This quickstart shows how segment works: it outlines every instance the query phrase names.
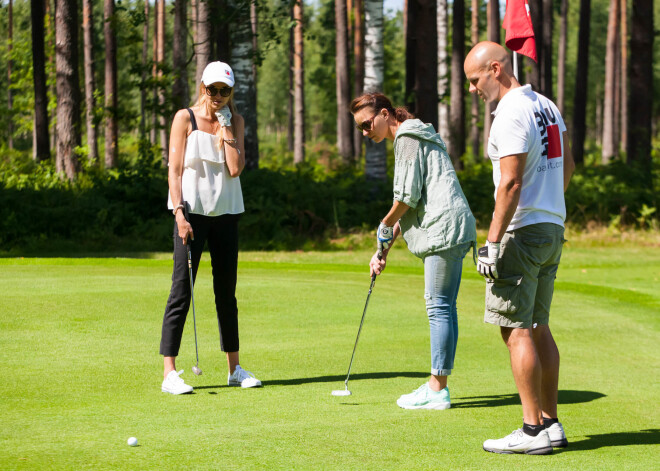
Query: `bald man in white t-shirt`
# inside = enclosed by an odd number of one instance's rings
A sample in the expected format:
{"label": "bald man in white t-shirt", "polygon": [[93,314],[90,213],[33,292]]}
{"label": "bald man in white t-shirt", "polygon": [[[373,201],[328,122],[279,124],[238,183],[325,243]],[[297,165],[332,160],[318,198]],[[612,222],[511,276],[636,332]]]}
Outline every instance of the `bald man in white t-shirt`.
{"label": "bald man in white t-shirt", "polygon": [[509,55],[501,45],[490,42],[480,42],[472,49],[465,60],[464,71],[470,83],[470,93],[476,93],[487,102],[498,102],[488,141],[488,154],[492,162],[495,188],[495,207],[486,245],[480,249],[477,269],[487,280],[485,321],[500,326],[501,334],[509,350],[512,370],[523,408],[523,427],[501,439],[484,441],[483,450],[499,453],[550,454],[554,448],[567,446],[566,437],[557,417],[559,354],[548,324],[555,278],[561,255],[564,231],[565,209],[564,194],[575,166],[571,155],[566,127],[555,104],[532,90],[530,85],[521,86],[514,76]]}

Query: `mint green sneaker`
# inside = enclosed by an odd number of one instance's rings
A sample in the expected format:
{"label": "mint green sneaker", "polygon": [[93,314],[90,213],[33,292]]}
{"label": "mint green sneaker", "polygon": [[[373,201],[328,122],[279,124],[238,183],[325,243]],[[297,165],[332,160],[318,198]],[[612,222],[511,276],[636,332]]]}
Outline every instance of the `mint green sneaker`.
{"label": "mint green sneaker", "polygon": [[447,387],[437,392],[436,392],[429,388],[428,381],[410,394],[402,395],[397,401],[398,406],[405,409],[422,409],[443,410],[451,407],[449,391]]}

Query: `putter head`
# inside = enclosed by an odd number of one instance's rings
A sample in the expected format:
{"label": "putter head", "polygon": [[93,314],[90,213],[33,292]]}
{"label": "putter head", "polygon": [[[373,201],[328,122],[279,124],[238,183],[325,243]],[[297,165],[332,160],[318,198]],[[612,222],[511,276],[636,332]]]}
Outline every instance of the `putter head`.
{"label": "putter head", "polygon": [[331,394],[334,396],[350,396],[351,394],[351,392],[347,389],[343,390],[333,390]]}
{"label": "putter head", "polygon": [[202,370],[197,366],[193,366],[192,368],[192,372],[196,375],[198,376],[202,374]]}

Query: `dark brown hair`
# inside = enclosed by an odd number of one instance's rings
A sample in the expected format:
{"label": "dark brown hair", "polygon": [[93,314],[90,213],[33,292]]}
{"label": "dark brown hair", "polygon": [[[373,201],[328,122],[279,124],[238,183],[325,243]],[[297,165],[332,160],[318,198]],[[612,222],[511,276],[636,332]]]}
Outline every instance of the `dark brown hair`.
{"label": "dark brown hair", "polygon": [[371,93],[366,93],[355,98],[351,103],[350,110],[353,115],[362,109],[367,107],[371,108],[375,111],[379,111],[385,109],[395,117],[398,122],[402,122],[408,119],[414,119],[414,115],[408,111],[406,107],[400,107],[394,108],[390,100],[384,94],[376,92]]}

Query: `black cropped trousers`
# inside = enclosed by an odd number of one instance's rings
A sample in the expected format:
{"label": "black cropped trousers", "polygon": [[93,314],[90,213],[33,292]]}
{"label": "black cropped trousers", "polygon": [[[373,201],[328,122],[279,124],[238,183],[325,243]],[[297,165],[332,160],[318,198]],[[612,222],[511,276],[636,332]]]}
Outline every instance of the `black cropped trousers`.
{"label": "black cropped trousers", "polygon": [[[238,249],[238,222],[240,215],[205,216],[189,213],[189,221],[192,227],[195,239],[188,241],[191,245],[193,280],[195,280],[201,256],[206,241],[207,242],[211,258],[214,296],[220,335],[220,345],[223,352],[232,352],[239,351],[239,343],[237,311],[237,302],[235,294],[237,277]],[[184,327],[191,300],[187,248],[178,234],[178,228],[175,221],[173,235],[174,244],[172,284],[163,319],[160,351],[160,355],[177,357],[179,351]],[[204,294],[196,292],[197,297]]]}

